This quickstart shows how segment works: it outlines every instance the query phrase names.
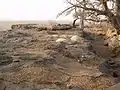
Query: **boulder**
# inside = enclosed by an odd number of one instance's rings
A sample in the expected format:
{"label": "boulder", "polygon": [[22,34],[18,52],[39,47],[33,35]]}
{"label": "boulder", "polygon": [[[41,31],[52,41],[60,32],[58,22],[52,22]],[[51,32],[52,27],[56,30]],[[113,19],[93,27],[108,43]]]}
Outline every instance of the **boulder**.
{"label": "boulder", "polygon": [[64,38],[59,38],[55,41],[58,43],[61,42],[65,42],[68,41]]}
{"label": "boulder", "polygon": [[78,35],[74,35],[70,38],[71,42],[80,42],[81,41],[81,37],[78,36]]}

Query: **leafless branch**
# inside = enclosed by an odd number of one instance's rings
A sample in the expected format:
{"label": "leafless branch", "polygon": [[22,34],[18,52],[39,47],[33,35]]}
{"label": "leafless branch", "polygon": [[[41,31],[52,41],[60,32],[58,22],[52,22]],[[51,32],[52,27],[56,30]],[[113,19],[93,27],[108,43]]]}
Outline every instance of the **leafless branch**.
{"label": "leafless branch", "polygon": [[99,22],[106,22],[107,20],[108,19],[103,20],[99,20],[91,19],[84,19],[88,21]]}
{"label": "leafless branch", "polygon": [[80,5],[71,3],[71,2],[67,0],[68,3],[74,7],[83,8],[81,9],[93,11],[98,13],[102,15],[106,15],[107,12],[105,11],[99,10],[94,8],[90,8],[84,7]]}
{"label": "leafless branch", "polygon": [[71,6],[67,8],[63,11],[59,13],[58,12],[57,18],[63,14],[67,11],[75,7],[73,6]]}

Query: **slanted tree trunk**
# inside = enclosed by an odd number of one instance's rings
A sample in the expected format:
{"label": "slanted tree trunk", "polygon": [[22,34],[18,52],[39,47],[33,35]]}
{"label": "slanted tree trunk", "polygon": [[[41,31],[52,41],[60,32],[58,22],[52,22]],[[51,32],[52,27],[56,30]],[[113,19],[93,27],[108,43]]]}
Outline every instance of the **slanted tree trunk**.
{"label": "slanted tree trunk", "polygon": [[116,15],[116,16],[109,17],[109,20],[114,27],[117,31],[117,34],[120,35],[120,15]]}
{"label": "slanted tree trunk", "polygon": [[113,13],[108,13],[108,16],[109,20],[114,27],[117,31],[117,34],[120,35],[120,0],[116,0],[116,15],[112,14]]}
{"label": "slanted tree trunk", "polygon": [[117,11],[117,15],[119,15],[120,17],[120,0],[116,0]]}
{"label": "slanted tree trunk", "polygon": [[75,19],[73,22],[73,24],[72,24],[75,29],[76,27],[76,21],[79,19]]}
{"label": "slanted tree trunk", "polygon": [[118,34],[120,34],[120,0],[116,0],[117,11],[117,15],[113,18],[115,18],[114,24],[114,27],[118,30]]}

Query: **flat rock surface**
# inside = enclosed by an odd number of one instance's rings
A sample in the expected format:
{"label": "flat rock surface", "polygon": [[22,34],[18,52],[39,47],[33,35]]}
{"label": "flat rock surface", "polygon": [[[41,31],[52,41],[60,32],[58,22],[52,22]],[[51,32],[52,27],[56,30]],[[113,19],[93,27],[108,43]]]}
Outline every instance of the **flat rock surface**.
{"label": "flat rock surface", "polygon": [[[108,47],[105,47],[102,41],[98,43],[99,42],[97,42],[100,38],[96,36],[92,36],[93,39],[88,39],[88,38],[90,34],[86,34],[85,37],[81,37],[82,33],[79,29],[74,30],[70,30],[48,31],[39,31],[32,29],[27,30],[29,29],[24,30],[20,29],[13,29],[5,31],[1,31],[0,36],[0,59],[0,90],[104,90],[109,87],[117,83],[117,82],[114,81],[117,79],[112,76],[99,70],[100,65],[107,57],[111,55],[111,53],[108,53]],[[65,38],[67,42],[55,42],[60,38]],[[76,42],[71,41],[71,37],[72,37],[75,36],[79,37],[79,39],[76,39]],[[103,50],[101,52],[101,49],[105,49]]]}

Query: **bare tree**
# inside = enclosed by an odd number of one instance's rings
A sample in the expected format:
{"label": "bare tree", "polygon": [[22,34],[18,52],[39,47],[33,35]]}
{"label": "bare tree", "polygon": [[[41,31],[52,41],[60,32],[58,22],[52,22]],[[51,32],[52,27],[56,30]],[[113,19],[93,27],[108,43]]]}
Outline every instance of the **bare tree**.
{"label": "bare tree", "polygon": [[[120,0],[66,0],[69,5],[69,7],[57,15],[59,16],[63,14],[63,13],[67,13],[67,15],[71,13],[72,11],[76,9],[81,10],[83,10],[84,14],[85,15],[78,14],[79,18],[80,17],[83,15],[85,18],[84,20],[94,21],[95,22],[104,21],[108,20],[108,22],[110,22],[114,27],[117,31],[118,34],[120,34]],[[106,18],[103,18],[104,17]]]}

